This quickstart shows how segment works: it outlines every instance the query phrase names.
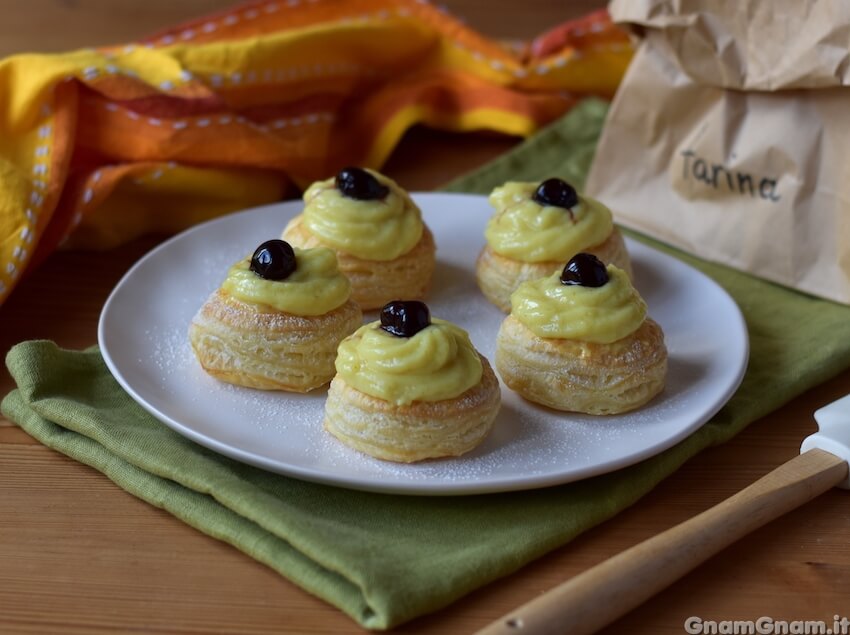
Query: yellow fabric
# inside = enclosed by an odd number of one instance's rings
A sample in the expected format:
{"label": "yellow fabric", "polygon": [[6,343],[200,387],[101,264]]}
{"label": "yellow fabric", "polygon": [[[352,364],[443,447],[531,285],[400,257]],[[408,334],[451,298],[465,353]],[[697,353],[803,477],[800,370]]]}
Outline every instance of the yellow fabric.
{"label": "yellow fabric", "polygon": [[150,231],[172,232],[233,210],[274,201],[351,163],[378,169],[408,127],[417,123],[457,131],[484,129],[525,136],[566,112],[582,94],[612,95],[632,55],[626,35],[613,26],[604,10],[565,24],[518,50],[484,38],[439,9],[415,0],[288,0],[251,3],[170,29],[140,43],[57,55],[18,55],[0,61],[0,303],[6,298],[23,273],[60,245],[108,248]]}

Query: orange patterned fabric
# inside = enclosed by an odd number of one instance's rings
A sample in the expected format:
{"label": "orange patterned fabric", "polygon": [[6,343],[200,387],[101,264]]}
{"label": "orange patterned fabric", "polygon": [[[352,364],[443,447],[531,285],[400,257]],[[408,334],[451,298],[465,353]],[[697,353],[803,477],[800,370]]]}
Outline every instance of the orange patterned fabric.
{"label": "orange patterned fabric", "polygon": [[172,232],[233,210],[274,201],[350,163],[380,168],[406,129],[415,123],[453,131],[490,130],[523,137],[566,112],[582,94],[612,95],[632,55],[628,40],[603,11],[563,25],[528,45],[510,46],[486,39],[440,9],[418,0],[282,0],[250,3],[164,31],[147,40],[129,45],[55,55],[18,55],[0,63],[0,303],[28,268],[60,245],[107,248],[150,231]]}

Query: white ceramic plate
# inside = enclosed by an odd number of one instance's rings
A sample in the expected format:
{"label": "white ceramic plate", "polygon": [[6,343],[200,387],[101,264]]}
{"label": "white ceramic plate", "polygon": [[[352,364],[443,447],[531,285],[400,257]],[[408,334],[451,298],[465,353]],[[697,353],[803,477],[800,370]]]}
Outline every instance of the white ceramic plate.
{"label": "white ceramic plate", "polygon": [[[701,426],[728,400],[742,380],[749,352],[745,323],[734,301],[712,280],[678,260],[635,242],[628,242],[636,276],[636,286],[648,303],[650,315],[663,327],[669,352],[669,374],[665,391],[644,408],[626,415],[599,417],[559,413],[525,401],[504,387],[502,407],[492,433],[479,448],[462,457],[407,465],[384,462],[348,449],[321,429],[325,389],[306,395],[257,391],[217,382],[202,370],[188,345],[187,330],[192,316],[221,281],[229,265],[253,251],[260,242],[278,236],[286,222],[301,209],[299,201],[252,209],[194,227],[159,246],[138,262],[119,283],[104,306],[99,325],[99,343],[109,369],[130,395],[154,416],[184,436],[234,459],[302,479],[372,491],[427,495],[467,494],[535,488],[578,480],[630,465],[668,448]],[[414,196],[435,236],[438,248],[434,286],[428,301],[433,315],[455,322],[467,329],[475,346],[492,361],[495,355],[495,335],[504,316],[481,296],[474,279],[474,261],[483,244],[483,230],[491,211],[485,197],[450,194],[422,194]]]}

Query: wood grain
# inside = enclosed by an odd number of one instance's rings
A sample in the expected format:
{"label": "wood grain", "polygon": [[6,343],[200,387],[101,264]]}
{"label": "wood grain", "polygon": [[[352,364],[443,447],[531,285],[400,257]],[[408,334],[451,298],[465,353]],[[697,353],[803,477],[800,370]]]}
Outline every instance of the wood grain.
{"label": "wood grain", "polygon": [[[246,556],[123,492],[99,473],[41,446],[9,422],[0,420],[0,633],[322,633],[362,633],[350,619]],[[850,391],[850,372],[846,372],[754,424],[733,441],[700,454],[631,509],[509,577],[469,595],[451,607],[396,629],[405,634],[471,633],[564,580],[726,498],[797,454],[800,440],[814,429],[812,411]],[[745,538],[603,632],[641,635],[682,633],[684,619],[695,614],[707,619],[753,619],[763,615],[789,619],[831,619],[835,613],[850,612],[850,503],[847,492],[832,491]],[[95,343],[97,317],[108,292],[130,265],[163,237],[148,237],[111,252],[58,252],[24,281],[0,311],[0,350],[30,338],[50,338],[67,347],[81,348]],[[138,38],[151,30],[228,5],[221,0],[0,0],[4,18],[0,25],[0,53],[59,50]],[[516,142],[502,137],[442,134],[416,129],[406,136],[386,170],[411,189],[428,189],[474,167]],[[447,5],[484,33],[507,37],[528,37],[563,19],[601,5],[600,0],[567,3],[558,1],[454,0]],[[0,372],[0,394],[12,387],[6,371]]]}
{"label": "wood grain", "polygon": [[[0,25],[0,56],[30,52],[49,53],[130,42],[176,24],[208,14],[224,10],[237,4],[230,0],[28,0],[24,3],[19,0],[0,0],[3,21]],[[605,5],[599,0],[526,0],[519,6],[512,2],[483,0],[447,0],[442,3],[455,15],[479,30],[493,37],[511,39],[531,38],[553,25]]]}
{"label": "wood grain", "polygon": [[562,583],[541,596],[514,610],[480,631],[477,635],[559,635],[567,625],[571,635],[591,635],[649,599],[707,560],[752,531],[795,509],[837,486],[847,478],[848,466],[846,460],[819,449],[814,449],[794,457],[733,496],[691,518],[616,555]]}

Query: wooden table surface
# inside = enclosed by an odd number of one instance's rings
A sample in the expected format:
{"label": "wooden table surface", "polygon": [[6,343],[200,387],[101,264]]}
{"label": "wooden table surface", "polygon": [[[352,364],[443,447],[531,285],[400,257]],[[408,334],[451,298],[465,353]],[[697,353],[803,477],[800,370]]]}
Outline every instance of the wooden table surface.
{"label": "wooden table surface", "polygon": [[[260,564],[122,491],[99,473],[40,445],[8,421],[0,419],[0,633],[349,633],[363,631],[339,611],[303,591]],[[850,391],[850,372],[846,372],[755,423],[733,441],[700,454],[629,510],[509,577],[469,595],[448,608],[398,628],[399,633],[470,633],[582,570],[719,502],[798,453],[800,440],[815,429],[812,411]],[[758,618],[832,620],[834,614],[850,615],[850,493],[836,490],[747,537],[604,632],[640,634],[681,633],[688,615],[717,620]],[[151,237],[107,253],[58,252],[23,282],[0,311],[0,350],[29,338],[48,338],[75,349],[95,343],[97,315],[108,293],[130,265],[163,237]],[[33,0],[23,3],[1,0],[7,9],[0,25],[0,55],[29,50],[57,50],[133,39],[160,27],[228,5],[222,0]],[[430,189],[512,146],[517,140],[484,136],[462,136],[416,130],[407,135],[385,169],[410,189]],[[447,5],[478,30],[501,37],[530,37],[554,23],[601,5],[598,0],[576,2],[456,0]],[[0,378],[0,394],[12,388],[5,371]]]}

